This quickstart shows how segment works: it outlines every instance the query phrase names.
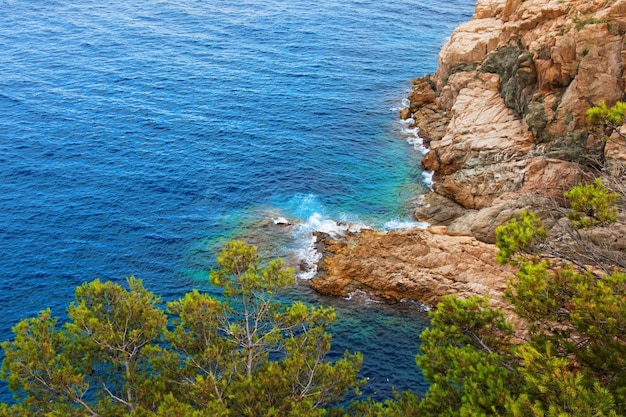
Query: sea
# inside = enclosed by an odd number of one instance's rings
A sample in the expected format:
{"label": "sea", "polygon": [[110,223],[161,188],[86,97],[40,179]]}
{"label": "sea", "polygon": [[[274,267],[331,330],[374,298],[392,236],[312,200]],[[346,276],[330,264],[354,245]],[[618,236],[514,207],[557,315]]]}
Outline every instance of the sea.
{"label": "sea", "polygon": [[[436,70],[438,53],[456,26],[472,16],[474,0],[429,1],[425,0],[106,0],[0,0],[0,341],[11,339],[13,325],[47,307],[63,321],[77,285],[97,278],[122,283],[132,274],[167,302],[195,288],[217,294],[207,279],[218,251],[228,240],[243,239],[258,246],[264,260],[280,256],[297,268],[298,284],[285,298],[336,307],[332,357],[339,357],[345,349],[364,353],[361,376],[369,381],[362,394],[380,400],[392,397],[392,388],[423,393],[428,387],[415,363],[420,332],[429,324],[425,306],[411,301],[388,306],[359,291],[345,298],[320,296],[306,285],[316,272],[312,232],[318,230],[339,236],[348,229],[394,230],[425,226],[412,220],[412,208],[430,185],[429,173],[421,171],[420,160],[424,151],[417,130],[397,117],[411,88],[411,79]],[[6,383],[0,381],[0,401],[12,400]]]}

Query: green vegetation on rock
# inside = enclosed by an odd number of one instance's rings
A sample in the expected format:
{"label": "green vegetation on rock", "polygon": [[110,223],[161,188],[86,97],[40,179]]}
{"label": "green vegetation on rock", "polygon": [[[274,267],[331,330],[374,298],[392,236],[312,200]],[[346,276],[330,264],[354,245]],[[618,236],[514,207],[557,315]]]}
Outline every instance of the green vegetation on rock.
{"label": "green vegetation on rock", "polygon": [[572,416],[626,416],[626,274],[616,269],[610,274],[602,274],[550,257],[544,259],[539,252],[528,253],[529,246],[546,235],[542,223],[533,212],[523,212],[519,219],[512,219],[497,230],[500,263],[515,261],[519,268],[515,277],[511,279],[505,294],[516,316],[517,330],[505,317],[504,313],[490,306],[488,299],[476,297],[461,300],[453,296],[445,298],[431,314],[432,326],[422,334],[422,353],[416,360],[432,386],[421,401],[405,402],[409,407],[401,408],[399,401],[385,409],[389,416],[415,415],[432,416]]}
{"label": "green vegetation on rock", "polygon": [[616,133],[620,134],[620,128],[626,121],[626,102],[619,101],[613,106],[609,108],[603,100],[595,106],[587,110],[587,116],[586,121],[589,126],[600,132],[602,137],[607,141],[612,133]]}
{"label": "green vegetation on rock", "polygon": [[520,213],[519,220],[515,218],[504,224],[496,228],[496,244],[498,248],[496,255],[496,259],[501,263],[508,263],[514,265],[517,263],[517,256],[524,252],[531,250],[533,244],[545,238],[546,233],[540,219],[531,211],[524,210]]}
{"label": "green vegetation on rock", "polygon": [[593,183],[585,185],[579,184],[564,194],[570,204],[571,210],[568,216],[575,228],[586,228],[602,224],[609,224],[615,222],[618,217],[618,211],[616,203],[619,198],[619,193],[611,193],[603,183],[600,178],[596,178]]}

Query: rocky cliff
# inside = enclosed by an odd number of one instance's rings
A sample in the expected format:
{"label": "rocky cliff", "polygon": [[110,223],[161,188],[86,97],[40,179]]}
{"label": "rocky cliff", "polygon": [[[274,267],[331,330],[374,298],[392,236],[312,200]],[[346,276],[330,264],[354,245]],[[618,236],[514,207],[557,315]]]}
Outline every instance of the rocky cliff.
{"label": "rocky cliff", "polygon": [[[563,192],[582,180],[599,175],[607,176],[623,184],[626,171],[626,143],[620,137],[606,141],[587,131],[586,110],[604,100],[609,106],[626,97],[626,0],[478,0],[472,19],[456,29],[440,53],[437,72],[414,80],[408,108],[401,111],[401,117],[413,120],[430,149],[421,162],[425,168],[434,171],[433,191],[425,197],[415,213],[416,219],[447,227],[434,228],[438,233],[419,231],[388,233],[366,232],[345,242],[326,243],[327,257],[322,266],[323,273],[313,284],[319,291],[340,294],[360,287],[391,299],[412,298],[433,304],[444,294],[452,293],[489,295],[501,302],[499,294],[511,272],[494,264],[495,228],[528,207],[542,213],[556,231],[561,223],[555,213],[563,202]],[[623,240],[624,225],[618,225],[612,239],[619,245]]]}
{"label": "rocky cliff", "polygon": [[[423,135],[429,137],[431,149],[423,159],[424,167],[434,171],[434,192],[416,212],[418,219],[448,225],[451,231],[469,233],[486,242],[494,242],[494,228],[510,218],[535,198],[563,198],[563,192],[594,172],[610,169],[613,176],[623,176],[626,159],[626,148],[616,140],[607,142],[588,133],[585,122],[587,109],[604,100],[609,106],[625,97],[626,75],[626,1],[548,0],[478,0],[472,20],[458,27],[440,53],[437,73],[414,81],[410,110],[405,116],[412,117]],[[452,213],[444,218],[441,210]]]}

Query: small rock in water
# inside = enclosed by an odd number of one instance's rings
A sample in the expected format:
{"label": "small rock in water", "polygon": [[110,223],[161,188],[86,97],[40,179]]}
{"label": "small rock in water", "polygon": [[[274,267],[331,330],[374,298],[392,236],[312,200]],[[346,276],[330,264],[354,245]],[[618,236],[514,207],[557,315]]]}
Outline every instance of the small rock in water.
{"label": "small rock in water", "polygon": [[291,224],[288,220],[283,217],[276,217],[278,218],[274,218],[273,221],[275,225],[290,226]]}
{"label": "small rock in water", "polygon": [[299,270],[303,272],[308,272],[312,269],[310,264],[305,260],[301,260],[299,263]]}
{"label": "small rock in water", "polygon": [[404,108],[399,111],[399,115],[400,119],[405,120],[409,119],[411,116],[411,110],[407,107]]}

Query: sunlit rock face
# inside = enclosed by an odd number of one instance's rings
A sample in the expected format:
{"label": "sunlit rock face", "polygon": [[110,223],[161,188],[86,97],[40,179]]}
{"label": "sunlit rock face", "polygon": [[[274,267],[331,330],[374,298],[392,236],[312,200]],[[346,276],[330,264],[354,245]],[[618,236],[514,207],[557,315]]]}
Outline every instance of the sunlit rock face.
{"label": "sunlit rock face", "polygon": [[312,281],[312,286],[320,292],[344,297],[357,290],[362,290],[391,302],[407,299],[418,300],[429,305],[434,305],[446,294],[457,294],[464,297],[475,295],[486,295],[493,299],[496,305],[502,307],[506,305],[501,296],[507,280],[513,273],[512,269],[498,264],[495,260],[495,248],[470,236],[454,235],[446,232],[445,227],[434,227],[427,230],[421,229],[387,233],[368,230],[349,235],[342,239],[332,239],[327,236],[317,236],[326,255],[320,267],[321,274]]}
{"label": "sunlit rock face", "polygon": [[[595,171],[604,169],[618,175],[624,172],[625,155],[615,143],[607,143],[589,133],[585,122],[587,109],[601,101],[610,105],[625,98],[626,72],[626,0],[617,1],[478,0],[472,20],[458,27],[440,52],[438,69],[435,74],[416,79],[411,97],[420,98],[411,102],[410,109],[416,124],[430,141],[430,150],[423,159],[423,166],[434,171],[434,192],[468,210],[455,212],[459,218],[451,229],[473,234],[485,242],[493,242],[496,222],[485,222],[485,218],[502,218],[510,215],[499,216],[500,207],[512,216],[511,207],[528,208],[526,203],[510,204],[524,196],[562,198],[563,192]],[[416,217],[420,220],[438,223],[431,207],[418,207]],[[423,100],[432,96],[435,92],[435,100]]]}

